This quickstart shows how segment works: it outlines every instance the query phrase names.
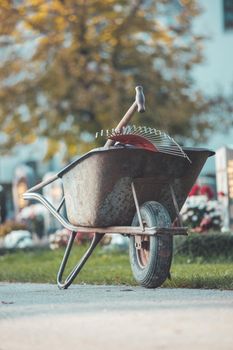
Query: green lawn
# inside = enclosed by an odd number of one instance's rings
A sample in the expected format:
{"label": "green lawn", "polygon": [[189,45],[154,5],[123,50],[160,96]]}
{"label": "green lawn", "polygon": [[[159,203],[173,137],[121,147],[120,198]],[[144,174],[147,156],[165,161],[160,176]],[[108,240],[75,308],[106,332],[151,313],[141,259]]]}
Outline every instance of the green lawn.
{"label": "green lawn", "polygon": [[228,261],[229,262],[202,262],[182,263],[174,261],[171,270],[171,275],[172,277],[171,281],[165,281],[164,287],[191,288],[199,288],[222,289],[233,289],[233,263]]}
{"label": "green lawn", "polygon": [[[177,257],[174,258],[171,270],[171,280],[167,280],[162,287],[177,288],[206,288],[233,289],[233,264],[231,260],[224,261],[223,257],[206,262],[202,258],[198,258],[191,260],[186,257]],[[25,252],[21,251],[0,256],[0,281],[20,282],[55,283],[57,272],[63,252],[63,249],[54,251],[44,250],[29,251]],[[136,285],[131,273],[128,255],[127,253],[107,252],[100,247],[95,252],[87,263],[83,270],[77,278],[75,283],[106,284],[119,284]],[[84,251],[84,247],[76,247],[73,252],[69,267],[77,262],[77,260]]]}

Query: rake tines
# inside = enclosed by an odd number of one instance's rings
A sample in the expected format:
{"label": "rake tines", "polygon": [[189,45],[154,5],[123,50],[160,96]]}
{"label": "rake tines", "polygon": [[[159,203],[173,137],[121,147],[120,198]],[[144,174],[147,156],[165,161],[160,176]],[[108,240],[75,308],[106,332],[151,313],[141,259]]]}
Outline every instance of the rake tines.
{"label": "rake tines", "polygon": [[180,156],[188,159],[191,164],[191,161],[180,145],[171,137],[167,134],[157,129],[143,126],[128,125],[119,130],[120,129],[115,129],[97,132],[96,137],[103,136],[115,142],[133,145],[137,147],[141,147],[152,151],[170,154],[176,156]]}

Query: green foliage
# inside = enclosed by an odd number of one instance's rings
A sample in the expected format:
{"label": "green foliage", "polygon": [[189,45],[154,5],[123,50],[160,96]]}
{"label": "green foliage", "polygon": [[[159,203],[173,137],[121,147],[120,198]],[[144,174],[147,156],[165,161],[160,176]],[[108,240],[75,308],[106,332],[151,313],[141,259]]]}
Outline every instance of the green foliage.
{"label": "green foliage", "polygon": [[203,40],[202,36],[193,34],[192,21],[201,12],[196,0],[180,1],[175,5],[173,0],[94,0],[88,1],[74,0],[60,1],[24,0],[20,1],[4,0],[0,2],[0,50],[2,58],[0,65],[0,117],[1,129],[5,134],[5,139],[1,141],[6,150],[18,143],[29,143],[39,136],[46,136],[49,140],[48,158],[59,149],[59,141],[64,141],[67,145],[70,156],[82,152],[94,145],[94,140],[89,136],[99,129],[113,127],[134,99],[134,87],[139,84],[144,85],[147,102],[147,111],[144,117],[137,120],[148,125],[160,128],[176,137],[185,136],[200,139],[211,125],[201,114],[210,108],[210,103],[205,99],[201,92],[195,89],[191,73],[194,66],[202,61],[201,49]]}
{"label": "green foliage", "polygon": [[185,255],[190,259],[200,257],[204,260],[214,259],[218,259],[222,257],[225,259],[233,259],[233,235],[229,234],[207,233],[209,234],[192,234],[187,237],[176,237],[175,242],[175,255]]}

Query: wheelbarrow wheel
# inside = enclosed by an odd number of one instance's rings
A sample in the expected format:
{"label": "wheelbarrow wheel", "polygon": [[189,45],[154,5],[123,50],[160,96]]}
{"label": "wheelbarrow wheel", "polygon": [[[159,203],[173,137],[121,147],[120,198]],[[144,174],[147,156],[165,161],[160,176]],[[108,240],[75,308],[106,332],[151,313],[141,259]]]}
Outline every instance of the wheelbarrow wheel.
{"label": "wheelbarrow wheel", "polygon": [[[165,281],[169,274],[172,259],[173,243],[172,235],[164,234],[163,235],[149,236],[142,235],[139,239],[131,235],[129,245],[129,253],[132,272],[137,282],[147,288],[155,288],[160,286]],[[148,227],[162,227],[166,228],[171,226],[171,219],[166,209],[159,203],[154,201],[144,203],[140,208],[140,211],[143,223]],[[132,226],[138,226],[139,222],[137,212],[132,220]]]}

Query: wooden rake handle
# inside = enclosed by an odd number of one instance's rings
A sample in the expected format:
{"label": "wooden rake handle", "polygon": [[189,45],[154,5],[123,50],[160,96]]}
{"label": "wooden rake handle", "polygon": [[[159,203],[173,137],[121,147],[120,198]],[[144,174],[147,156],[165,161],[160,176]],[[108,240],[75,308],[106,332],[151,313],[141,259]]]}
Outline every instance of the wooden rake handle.
{"label": "wooden rake handle", "polygon": [[[127,126],[132,117],[136,111],[140,112],[141,113],[145,112],[145,97],[143,92],[143,88],[142,86],[138,86],[135,88],[136,92],[135,100],[134,102],[125,114],[115,129],[115,130],[120,132],[121,131],[123,127]],[[105,147],[108,147],[114,144],[115,142],[114,140],[110,140],[110,139],[105,143]]]}

